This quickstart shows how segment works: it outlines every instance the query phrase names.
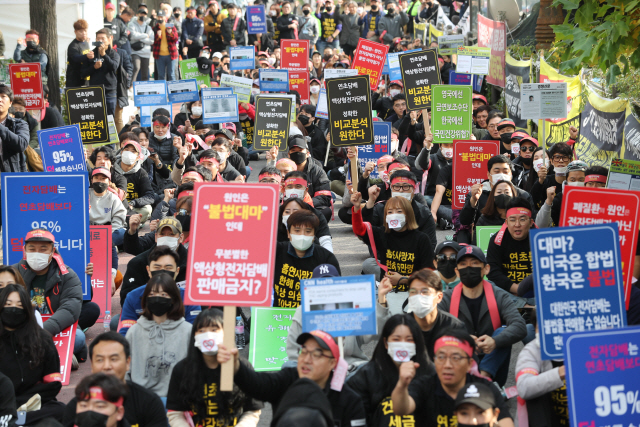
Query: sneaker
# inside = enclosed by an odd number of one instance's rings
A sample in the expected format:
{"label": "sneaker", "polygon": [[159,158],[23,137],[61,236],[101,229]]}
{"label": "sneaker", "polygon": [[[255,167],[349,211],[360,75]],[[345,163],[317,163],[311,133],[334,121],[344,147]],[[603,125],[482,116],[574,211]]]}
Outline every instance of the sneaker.
{"label": "sneaker", "polygon": [[453,229],[453,224],[445,219],[443,218],[441,218],[438,220],[438,224],[439,226],[442,230]]}
{"label": "sneaker", "polygon": [[75,355],[72,355],[72,371],[75,371],[79,369],[79,363]]}

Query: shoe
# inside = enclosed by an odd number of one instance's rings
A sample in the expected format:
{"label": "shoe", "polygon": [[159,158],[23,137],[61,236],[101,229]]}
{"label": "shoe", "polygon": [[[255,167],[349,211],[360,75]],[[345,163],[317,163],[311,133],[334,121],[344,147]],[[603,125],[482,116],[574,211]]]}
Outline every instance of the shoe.
{"label": "shoe", "polygon": [[72,355],[72,371],[75,371],[79,369],[79,363],[75,355]]}

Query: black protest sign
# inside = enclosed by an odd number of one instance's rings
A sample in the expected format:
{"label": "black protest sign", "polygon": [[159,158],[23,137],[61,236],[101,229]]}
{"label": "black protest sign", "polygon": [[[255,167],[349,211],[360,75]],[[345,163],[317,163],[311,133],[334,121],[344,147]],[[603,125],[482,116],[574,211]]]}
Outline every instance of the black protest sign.
{"label": "black protest sign", "polygon": [[80,124],[81,137],[83,144],[110,143],[104,90],[103,86],[91,86],[87,87],[66,88],[67,109],[69,116],[69,124]]}
{"label": "black protest sign", "polygon": [[258,96],[256,102],[255,129],[253,146],[256,151],[266,151],[276,145],[280,149],[286,149],[290,123],[291,107],[291,99],[286,98],[264,97]]}
{"label": "black protest sign", "polygon": [[624,131],[624,146],[625,148],[624,159],[631,160],[640,161],[640,122],[633,114],[629,114],[625,120]]}
{"label": "black protest sign", "polygon": [[350,146],[370,144],[374,142],[370,93],[369,75],[359,75],[350,77],[336,78],[326,81],[327,100],[329,113],[331,144],[335,146]]}
{"label": "black protest sign", "polygon": [[411,111],[425,109],[431,107],[432,93],[431,86],[437,84],[441,84],[441,78],[437,54],[435,50],[427,50],[423,51],[413,52],[399,55],[400,66],[407,106],[407,110]]}
{"label": "black protest sign", "polygon": [[510,57],[507,56],[505,72],[506,77],[504,95],[507,108],[508,117],[512,119],[518,128],[523,129],[527,129],[527,119],[521,119],[522,115],[520,101],[521,93],[521,87],[523,83],[531,83],[530,68],[530,61],[527,61],[527,65],[522,66],[518,65],[519,61],[514,61],[511,63]]}

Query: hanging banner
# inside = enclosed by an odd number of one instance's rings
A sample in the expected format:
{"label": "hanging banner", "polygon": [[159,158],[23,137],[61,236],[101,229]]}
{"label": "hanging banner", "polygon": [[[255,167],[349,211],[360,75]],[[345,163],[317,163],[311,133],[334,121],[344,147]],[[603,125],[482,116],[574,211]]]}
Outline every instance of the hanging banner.
{"label": "hanging banner", "polygon": [[134,105],[139,107],[142,106],[150,106],[167,103],[167,90],[166,81],[162,80],[155,80],[151,81],[133,81],[133,91]]}
{"label": "hanging banner", "polygon": [[308,71],[309,51],[309,40],[280,40],[281,54],[281,61],[280,65],[281,69],[287,69],[290,71]]}
{"label": "hanging banner", "polygon": [[285,69],[259,69],[259,84],[261,92],[287,92],[289,89],[289,71]]}
{"label": "hanging banner", "polygon": [[388,51],[388,46],[361,38],[360,38],[356,49],[354,53],[354,58],[352,64],[352,68],[358,70],[358,75],[369,75],[370,79],[371,90],[377,90],[380,77],[385,64]]}
{"label": "hanging banner", "polygon": [[179,62],[179,66],[180,74],[182,80],[196,79],[199,89],[203,85],[210,86],[210,75],[201,73],[198,68],[197,59],[195,58],[184,60]]}
{"label": "hanging banner", "polygon": [[[60,372],[62,385],[68,385],[70,382],[74,345],[78,323],[77,322],[59,333],[53,337],[53,341],[59,356],[60,362]],[[44,324],[52,315],[41,315]]]}
{"label": "hanging banner", "polygon": [[[391,123],[376,121],[373,122],[374,134],[374,144],[357,146],[358,150],[358,163],[363,170],[368,162],[377,162],[380,157],[391,154]],[[374,168],[371,172],[369,176],[372,179],[380,178],[377,168]]]}
{"label": "hanging banner", "polygon": [[67,108],[70,124],[80,124],[81,138],[84,144],[98,144],[103,145],[110,142],[108,129],[106,105],[103,86],[88,86],[90,87],[70,88],[65,89],[66,93]]}
{"label": "hanging banner", "polygon": [[249,350],[249,360],[253,368],[257,372],[272,371],[277,371],[281,370],[282,364],[288,360],[286,349],[288,331],[291,326],[296,309],[292,308],[266,307],[251,307],[251,319],[252,323]]}
{"label": "hanging banner", "polygon": [[49,172],[60,172],[87,171],[85,157],[81,137],[79,124],[36,131],[40,148],[44,171]]}
{"label": "hanging banner", "polygon": [[506,27],[504,22],[498,22],[487,18],[478,13],[478,47],[491,47],[490,69],[487,78],[487,83],[503,88],[505,87],[506,43]]}
{"label": "hanging banner", "polygon": [[402,79],[407,106],[407,110],[412,111],[430,108],[432,104],[432,93],[434,86],[441,84],[441,76],[439,67],[437,54],[435,50],[428,50],[411,53],[404,53],[399,56]]}
{"label": "hanging banner", "polygon": [[301,105],[305,105],[310,104],[310,88],[309,71],[297,71],[289,73],[289,91],[297,91],[300,96]]}
{"label": "hanging banner", "polygon": [[593,166],[595,165],[607,167],[613,158],[620,157],[622,147],[625,119],[628,101],[619,99],[611,100],[600,97],[594,93],[590,92],[585,106],[580,116],[579,137],[575,147],[578,158]]}
{"label": "hanging banner", "polygon": [[253,70],[255,67],[255,48],[252,46],[237,46],[233,47],[229,47],[230,65],[230,70]]}
{"label": "hanging banner", "polygon": [[288,137],[291,108],[291,99],[285,98],[274,98],[259,96],[256,101],[255,130],[255,137],[253,146],[255,151],[268,151],[275,145],[281,150],[286,151]]}
{"label": "hanging banner", "polygon": [[111,311],[112,289],[112,227],[109,225],[91,225],[89,234],[90,240],[90,262],[93,263],[93,274],[91,277],[91,284],[93,291],[93,296],[92,301],[98,304],[100,308],[100,315],[97,322],[102,322],[106,311]]}
{"label": "hanging banner", "polygon": [[527,129],[527,120],[522,118],[520,99],[521,85],[531,82],[531,60],[519,61],[511,57],[507,51],[506,57],[505,82],[505,101],[507,109],[507,116],[513,120],[517,128],[522,129]]}
{"label": "hanging banner", "polygon": [[326,82],[327,90],[327,102],[329,109],[329,117],[331,140],[332,146],[354,146],[374,143],[373,132],[369,76],[357,76],[332,79]]}
{"label": "hanging banner", "polygon": [[41,74],[40,63],[18,63],[8,65],[12,90],[15,97],[22,97],[25,101],[27,110],[40,110],[45,108],[45,103],[43,93],[42,76]]}
{"label": "hanging banner", "polygon": [[433,143],[451,143],[455,140],[468,140],[471,138],[472,120],[472,90],[470,86],[441,85],[435,85],[433,88],[433,107],[431,111],[432,115],[431,123],[433,135]]}
{"label": "hanging banner", "polygon": [[187,80],[166,81],[167,89],[169,103],[178,103],[191,102],[200,100],[198,83],[196,79],[189,79]]}
{"label": "hanging banner", "polygon": [[464,208],[466,196],[469,192],[474,184],[479,184],[486,180],[487,174],[487,165],[490,158],[499,154],[500,150],[499,142],[479,141],[472,140],[468,141],[456,140],[454,143],[453,165],[452,163],[453,175],[452,185],[453,193],[452,204],[454,209],[460,209]]}
{"label": "hanging banner", "polygon": [[624,158],[632,160],[640,161],[640,122],[632,113],[630,105],[627,105],[626,118],[624,126],[624,136],[623,140],[624,144]]}
{"label": "hanging banner", "polygon": [[265,5],[253,5],[251,6],[247,6],[246,10],[247,16],[247,24],[248,28],[247,30],[248,34],[262,34],[268,32],[267,28],[267,24],[265,10]]}

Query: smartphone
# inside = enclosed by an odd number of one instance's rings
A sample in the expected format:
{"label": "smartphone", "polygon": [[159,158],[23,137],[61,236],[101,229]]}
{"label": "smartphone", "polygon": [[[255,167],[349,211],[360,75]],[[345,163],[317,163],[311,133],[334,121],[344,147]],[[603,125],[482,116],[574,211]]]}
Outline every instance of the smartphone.
{"label": "smartphone", "polygon": [[173,28],[174,26],[174,24],[172,23],[167,23],[166,25],[165,23],[165,28]]}

